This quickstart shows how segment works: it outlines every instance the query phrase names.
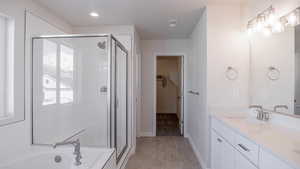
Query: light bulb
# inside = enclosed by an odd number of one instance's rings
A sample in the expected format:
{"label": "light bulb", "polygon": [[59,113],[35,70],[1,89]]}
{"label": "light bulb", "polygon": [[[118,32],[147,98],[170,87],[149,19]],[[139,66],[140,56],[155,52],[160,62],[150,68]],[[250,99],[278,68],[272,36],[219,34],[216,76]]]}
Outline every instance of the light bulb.
{"label": "light bulb", "polygon": [[284,31],[284,27],[282,23],[280,21],[276,21],[272,26],[272,32],[279,33],[279,32],[283,32]]}
{"label": "light bulb", "polygon": [[276,21],[276,17],[272,12],[268,17],[268,21],[266,22],[270,25],[273,25]]}
{"label": "light bulb", "polygon": [[261,32],[263,28],[263,24],[260,22],[258,22],[255,26],[255,31],[257,32]]}
{"label": "light bulb", "polygon": [[250,36],[253,34],[253,29],[252,28],[248,28],[247,31],[247,35]]}
{"label": "light bulb", "polygon": [[263,34],[267,37],[269,37],[272,33],[270,28],[264,28],[263,30]]}
{"label": "light bulb", "polygon": [[288,24],[293,26],[297,24],[297,17],[295,13],[294,12],[290,14],[287,18]]}

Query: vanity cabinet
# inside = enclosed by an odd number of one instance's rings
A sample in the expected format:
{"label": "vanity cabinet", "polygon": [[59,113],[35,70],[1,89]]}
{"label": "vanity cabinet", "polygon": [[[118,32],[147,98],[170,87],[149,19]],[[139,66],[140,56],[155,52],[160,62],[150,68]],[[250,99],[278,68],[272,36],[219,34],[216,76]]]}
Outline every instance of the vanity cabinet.
{"label": "vanity cabinet", "polygon": [[211,154],[211,168],[214,169],[256,169],[256,167],[241,154],[234,146],[229,143],[221,136],[214,130],[212,130],[211,141],[212,141],[211,148],[212,153]]}
{"label": "vanity cabinet", "polygon": [[212,117],[211,122],[211,169],[294,169],[285,162],[279,158],[274,156],[273,154],[261,147],[253,141],[245,137],[240,133],[224,124],[220,121]]}
{"label": "vanity cabinet", "polygon": [[248,160],[240,153],[237,150],[235,155],[236,159],[235,157],[236,166],[235,169],[257,169],[257,167]]}
{"label": "vanity cabinet", "polygon": [[292,168],[282,161],[280,160],[272,154],[271,153],[264,150],[262,150],[260,154],[260,160],[259,160],[260,162],[259,167],[260,165],[260,169],[294,169]]}
{"label": "vanity cabinet", "polygon": [[235,149],[224,139],[219,135],[215,132],[212,132],[212,159],[215,159],[213,160],[212,161],[212,169],[234,169],[235,157],[234,159],[235,153]]}

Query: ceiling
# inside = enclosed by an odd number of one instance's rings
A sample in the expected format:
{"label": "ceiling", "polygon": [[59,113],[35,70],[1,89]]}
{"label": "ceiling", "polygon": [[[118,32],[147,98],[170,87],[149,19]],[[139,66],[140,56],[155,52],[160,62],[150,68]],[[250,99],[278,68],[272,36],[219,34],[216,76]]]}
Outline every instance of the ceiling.
{"label": "ceiling", "polygon": [[[71,25],[75,27],[88,26],[111,25],[135,25],[142,39],[161,39],[184,38],[188,37],[199,18],[203,9],[203,0],[34,0],[54,12],[57,16],[61,17]],[[175,18],[178,22],[176,28],[170,28],[168,21]],[[91,18],[88,14],[92,11],[96,11],[100,14],[100,18]]]}

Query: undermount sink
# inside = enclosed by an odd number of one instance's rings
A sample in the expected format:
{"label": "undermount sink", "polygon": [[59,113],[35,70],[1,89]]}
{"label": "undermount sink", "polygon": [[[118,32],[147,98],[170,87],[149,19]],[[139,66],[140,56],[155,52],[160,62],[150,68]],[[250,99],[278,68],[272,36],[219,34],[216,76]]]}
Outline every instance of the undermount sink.
{"label": "undermount sink", "polygon": [[246,121],[250,123],[261,124],[265,124],[269,122],[267,121],[258,120],[256,117],[253,117],[249,116],[246,120],[248,120]]}
{"label": "undermount sink", "polygon": [[248,112],[246,113],[234,113],[226,114],[225,117],[229,119],[244,120],[249,123],[260,124],[265,124],[269,122],[267,121],[258,120],[256,117],[256,114],[252,112]]}

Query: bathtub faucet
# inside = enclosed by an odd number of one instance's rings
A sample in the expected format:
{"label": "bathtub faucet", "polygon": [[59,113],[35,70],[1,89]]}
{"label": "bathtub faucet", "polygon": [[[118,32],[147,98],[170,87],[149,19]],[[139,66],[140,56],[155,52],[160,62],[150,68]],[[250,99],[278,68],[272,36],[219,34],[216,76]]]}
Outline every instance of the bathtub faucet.
{"label": "bathtub faucet", "polygon": [[54,149],[58,147],[58,146],[69,145],[73,145],[74,147],[74,153],[73,153],[75,156],[75,165],[78,166],[82,164],[81,161],[82,156],[81,153],[80,149],[81,145],[80,147],[80,142],[78,138],[77,140],[73,141],[65,141],[59,142],[54,144],[53,147]]}

